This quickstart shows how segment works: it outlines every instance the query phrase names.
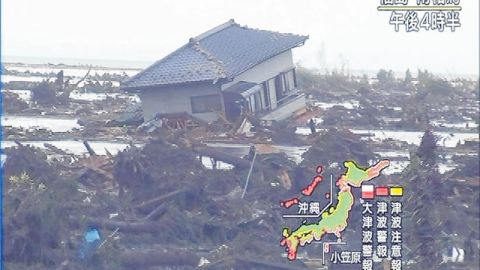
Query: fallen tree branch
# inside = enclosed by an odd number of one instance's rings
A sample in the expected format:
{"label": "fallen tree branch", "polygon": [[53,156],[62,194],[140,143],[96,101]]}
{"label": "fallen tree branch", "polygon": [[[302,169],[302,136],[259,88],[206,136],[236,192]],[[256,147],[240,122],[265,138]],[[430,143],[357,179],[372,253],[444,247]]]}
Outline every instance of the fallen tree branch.
{"label": "fallen tree branch", "polygon": [[166,205],[162,203],[153,210],[146,216],[145,216],[144,220],[152,220],[162,215],[166,212]]}
{"label": "fallen tree branch", "polygon": [[240,169],[249,169],[250,167],[250,161],[234,156],[218,150],[216,149],[210,148],[204,147],[206,148],[199,148],[195,149],[195,152],[202,156],[207,156],[215,159],[221,161],[231,164]]}
{"label": "fallen tree branch", "polygon": [[106,229],[114,230],[118,228],[120,230],[124,232],[140,233],[141,232],[157,233],[163,231],[162,224],[154,222],[138,222],[118,221],[114,221],[105,219],[93,218],[87,218],[86,223],[91,226],[94,226]]}
{"label": "fallen tree branch", "polygon": [[156,205],[168,200],[171,198],[188,191],[190,189],[185,189],[187,188],[178,190],[165,194],[159,196],[149,200],[143,202],[135,206],[133,207],[137,209],[142,209],[150,207],[154,205]]}
{"label": "fallen tree branch", "polygon": [[90,156],[96,156],[96,154],[94,150],[93,150],[88,142],[89,141],[84,140],[83,143],[87,150]]}

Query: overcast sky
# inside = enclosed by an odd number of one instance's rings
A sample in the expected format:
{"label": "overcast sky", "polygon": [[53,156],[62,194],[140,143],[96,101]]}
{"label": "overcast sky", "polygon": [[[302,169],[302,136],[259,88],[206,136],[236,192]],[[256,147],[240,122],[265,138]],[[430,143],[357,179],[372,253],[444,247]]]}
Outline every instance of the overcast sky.
{"label": "overcast sky", "polygon": [[[173,1],[149,0],[2,0],[2,55],[7,56],[23,56],[53,58],[127,60],[153,62],[186,43],[188,39],[232,18],[240,24],[255,28],[310,35],[309,39],[303,47],[294,50],[295,61],[309,67],[339,68],[343,64],[350,70],[375,70],[382,68],[397,70],[424,68],[444,74],[478,74],[479,48],[479,0],[461,0],[462,9],[460,16],[462,26],[453,33],[448,30],[442,32],[396,33],[389,24],[390,12],[377,12],[378,0],[237,0],[233,1],[219,0],[177,0]],[[322,42],[324,50],[321,54]]]}

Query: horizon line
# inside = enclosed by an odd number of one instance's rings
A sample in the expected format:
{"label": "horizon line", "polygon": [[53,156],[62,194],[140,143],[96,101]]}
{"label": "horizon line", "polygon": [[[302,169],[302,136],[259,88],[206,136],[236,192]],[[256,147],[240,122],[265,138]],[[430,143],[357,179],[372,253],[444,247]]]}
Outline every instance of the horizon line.
{"label": "horizon line", "polygon": [[[143,69],[155,62],[155,60],[151,61],[147,60],[117,59],[92,58],[65,57],[61,56],[57,57],[53,56],[29,56],[7,55],[2,55],[1,64],[12,64],[18,63],[27,64],[32,64],[37,65],[48,64],[83,65],[93,65],[101,67],[120,68]],[[345,69],[345,73],[359,72],[364,74],[373,72],[377,72],[382,69],[391,70],[395,73],[404,73],[408,68],[411,72],[415,72],[418,70],[427,70],[431,73],[439,75],[447,75],[450,77],[455,76],[476,77],[480,76],[480,73],[474,71],[468,72],[433,71],[427,68],[417,67],[408,67],[404,70],[400,69],[394,69],[386,67],[379,67],[377,68],[349,68]],[[297,61],[296,66],[315,70],[326,70],[333,71],[341,69],[338,67],[332,66],[326,67],[302,65],[301,61]],[[122,65],[109,65],[108,62],[112,62],[110,64],[116,63]],[[71,63],[61,63],[63,60]],[[128,64],[138,64],[130,67]],[[10,58],[8,60],[4,58]],[[72,62],[79,61],[76,63]]]}

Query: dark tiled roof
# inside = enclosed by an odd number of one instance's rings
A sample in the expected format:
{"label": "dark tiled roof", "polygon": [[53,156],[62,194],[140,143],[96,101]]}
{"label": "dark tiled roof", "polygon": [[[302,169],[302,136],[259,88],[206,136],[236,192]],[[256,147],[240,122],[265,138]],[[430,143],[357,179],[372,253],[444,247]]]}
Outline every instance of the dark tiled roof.
{"label": "dark tiled roof", "polygon": [[222,79],[232,79],[239,74],[264,61],[278,54],[304,43],[308,36],[303,36],[241,27],[231,19],[230,21],[214,28],[195,38],[190,39],[190,42],[131,78],[123,84],[123,88],[128,89],[203,81],[216,81]]}

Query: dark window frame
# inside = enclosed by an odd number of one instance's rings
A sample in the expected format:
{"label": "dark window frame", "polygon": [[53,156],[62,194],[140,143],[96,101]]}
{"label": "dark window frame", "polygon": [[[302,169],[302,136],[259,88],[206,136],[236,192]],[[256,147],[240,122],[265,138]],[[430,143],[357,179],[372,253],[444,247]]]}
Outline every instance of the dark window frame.
{"label": "dark window frame", "polygon": [[270,93],[269,85],[268,80],[262,83],[262,89],[264,96],[265,109],[269,110],[271,106]]}
{"label": "dark window frame", "polygon": [[[284,92],[282,93],[287,93],[291,91],[296,89],[297,86],[296,79],[295,69],[291,69],[282,73],[283,78],[284,82]],[[293,85],[290,85],[290,78],[289,74],[291,73],[291,77],[293,81]]]}
{"label": "dark window frame", "polygon": [[276,75],[267,79],[261,83],[269,82],[267,81],[274,79],[278,76],[288,72],[293,71],[294,79],[294,83],[295,87],[297,86],[296,75],[296,69],[295,67],[290,69],[289,69],[285,71],[280,72]]}
{"label": "dark window frame", "polygon": [[255,112],[259,112],[263,110],[263,103],[261,97],[261,93],[259,92],[261,91],[257,92],[252,95],[255,101]]}
{"label": "dark window frame", "polygon": [[297,83],[297,79],[296,70],[294,67],[292,70],[293,74],[294,86],[294,88],[297,88],[298,87]]}
{"label": "dark window frame", "polygon": [[276,96],[277,96],[277,100],[282,97],[284,96],[285,92],[285,84],[283,76],[283,73],[279,73],[280,74],[276,74],[278,75],[274,77]]}
{"label": "dark window frame", "polygon": [[[277,95],[277,101],[279,100],[279,97],[283,97],[291,91],[297,88],[296,68],[295,67],[279,73],[275,76],[269,78],[263,82],[263,84],[268,86],[268,81],[272,80],[273,78],[275,87],[275,91]],[[288,80],[288,75],[286,75],[290,72],[292,72],[293,76],[293,87],[290,86]],[[280,96],[278,95],[279,93],[278,88],[279,82],[278,84],[277,80],[281,80],[280,84],[282,87],[282,91],[280,91]]]}

